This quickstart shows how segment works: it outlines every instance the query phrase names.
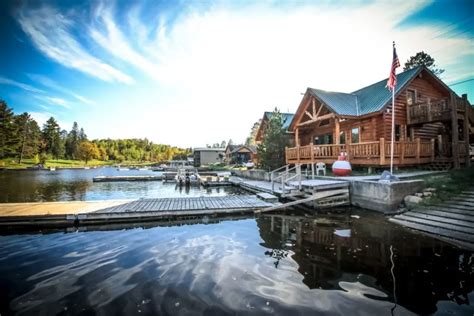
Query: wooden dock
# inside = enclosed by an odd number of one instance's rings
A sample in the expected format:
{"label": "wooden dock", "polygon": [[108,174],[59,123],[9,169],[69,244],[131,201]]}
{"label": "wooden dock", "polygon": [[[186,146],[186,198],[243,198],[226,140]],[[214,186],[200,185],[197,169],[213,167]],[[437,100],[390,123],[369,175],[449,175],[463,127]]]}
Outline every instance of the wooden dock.
{"label": "wooden dock", "polygon": [[[350,184],[348,181],[340,180],[327,179],[301,180],[301,189],[299,188],[300,182],[298,181],[291,181],[282,187],[281,183],[275,183],[273,186],[271,182],[260,180],[253,180],[235,177],[231,177],[229,181],[242,188],[255,193],[261,192],[266,193],[273,194],[277,196],[296,201],[297,200],[302,200],[307,206],[319,208],[348,205],[350,204],[349,188]],[[322,193],[323,191],[327,197],[319,199],[313,199]],[[331,191],[338,193],[336,195],[326,194]]]}
{"label": "wooden dock", "polygon": [[25,226],[74,226],[92,224],[147,221],[193,216],[212,215],[220,215],[250,212],[275,205],[259,199],[253,195],[237,195],[235,196],[177,198],[163,198],[120,201],[103,201],[99,202],[87,201],[65,202],[25,203],[6,203],[0,204],[0,227]]}
{"label": "wooden dock", "polygon": [[474,250],[474,187],[469,190],[463,191],[460,195],[438,205],[420,207],[389,219],[390,221],[411,229],[418,231],[460,246],[469,249]]}
{"label": "wooden dock", "polygon": [[141,176],[98,176],[93,178],[93,182],[116,182],[135,181],[160,181],[164,178],[163,177],[162,175],[154,175],[152,176],[148,175],[145,175]]}

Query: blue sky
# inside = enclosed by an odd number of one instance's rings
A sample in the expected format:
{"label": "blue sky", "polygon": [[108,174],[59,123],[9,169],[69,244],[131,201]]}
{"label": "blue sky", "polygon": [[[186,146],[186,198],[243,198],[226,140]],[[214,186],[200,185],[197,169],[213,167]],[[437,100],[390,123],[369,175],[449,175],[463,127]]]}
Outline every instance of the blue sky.
{"label": "blue sky", "polygon": [[474,101],[474,68],[474,1],[323,1],[217,1],[0,1],[0,34],[2,41],[0,52],[0,95],[17,113],[28,111],[42,124],[50,115],[56,117],[63,129],[70,130],[74,120],[84,127],[90,138],[121,138],[146,137],[154,142],[196,147],[232,138],[236,142],[243,142],[254,122],[262,116],[264,111],[278,107],[283,111],[295,111],[307,87],[349,92],[387,77],[391,62],[391,43],[395,39],[401,64],[421,49],[433,56],[440,67],[446,70],[441,78],[459,94],[468,93],[470,101]]}

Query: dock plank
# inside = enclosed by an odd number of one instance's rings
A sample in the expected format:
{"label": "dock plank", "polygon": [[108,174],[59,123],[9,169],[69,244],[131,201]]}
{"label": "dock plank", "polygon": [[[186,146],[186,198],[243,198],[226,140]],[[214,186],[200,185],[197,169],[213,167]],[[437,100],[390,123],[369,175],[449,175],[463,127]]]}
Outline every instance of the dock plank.
{"label": "dock plank", "polygon": [[423,232],[428,233],[435,236],[437,235],[449,238],[466,242],[471,243],[471,247],[474,248],[474,236],[470,234],[466,234],[461,232],[452,231],[452,230],[439,227],[435,227],[418,223],[415,223],[394,218],[389,218],[390,221],[415,230]]}
{"label": "dock plank", "polygon": [[398,219],[412,222],[416,223],[445,229],[453,231],[462,232],[466,234],[469,234],[473,236],[472,238],[474,239],[474,228],[469,228],[467,227],[450,224],[437,221],[429,220],[416,217],[410,216],[410,212],[400,215],[396,215],[394,218]]}

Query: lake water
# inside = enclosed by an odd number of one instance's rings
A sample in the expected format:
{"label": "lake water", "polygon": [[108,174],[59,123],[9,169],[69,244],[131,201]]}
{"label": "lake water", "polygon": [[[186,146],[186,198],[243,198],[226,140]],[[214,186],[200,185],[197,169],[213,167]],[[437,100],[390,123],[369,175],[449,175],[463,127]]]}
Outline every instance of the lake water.
{"label": "lake water", "polygon": [[[362,211],[344,209],[342,213],[322,216],[295,214],[265,215],[237,220],[216,220],[205,218],[200,223],[166,226],[148,223],[146,227],[115,227],[114,231],[107,227],[89,227],[87,232],[46,232],[34,234],[0,236],[0,314],[39,315],[67,314],[132,315],[220,315],[235,314],[248,315],[409,315],[414,314],[473,315],[473,253],[457,249],[436,240],[407,232],[385,220],[382,216]],[[322,218],[333,221],[334,227],[320,226],[316,223]],[[346,237],[341,237],[334,233],[339,228]],[[350,217],[350,213],[360,215],[359,219]]]}
{"label": "lake water", "polygon": [[147,198],[195,196],[219,196],[233,194],[239,194],[240,190],[230,187],[215,188],[191,187],[180,187],[173,183],[165,183],[161,181],[141,182],[110,182],[96,183],[92,182],[93,177],[104,176],[160,175],[160,172],[132,170],[126,171],[119,171],[114,168],[82,169],[59,169],[55,171],[36,170],[0,170],[0,202],[19,202],[52,201],[91,200],[102,200],[125,199]]}
{"label": "lake water", "polygon": [[[295,209],[273,215],[267,214],[255,218],[238,215],[224,219],[206,217],[184,222],[155,222],[136,224],[80,227],[81,231],[45,230],[38,232],[0,234],[0,315],[78,315],[312,315],[410,315],[415,314],[474,315],[474,254],[407,230],[389,222],[381,215],[359,209],[341,208],[319,215]],[[208,190],[193,188],[187,192],[159,182],[91,183],[92,176],[120,174],[148,174],[142,171],[119,172],[111,168],[86,170],[0,172],[0,200],[7,201],[118,199],[123,198],[240,194],[232,189]]]}

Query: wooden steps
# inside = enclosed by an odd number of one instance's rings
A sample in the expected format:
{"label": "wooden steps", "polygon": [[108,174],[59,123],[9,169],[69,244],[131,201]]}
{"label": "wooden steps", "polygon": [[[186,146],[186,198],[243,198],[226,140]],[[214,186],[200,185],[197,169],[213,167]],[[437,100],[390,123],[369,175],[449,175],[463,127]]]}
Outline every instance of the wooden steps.
{"label": "wooden steps", "polygon": [[411,229],[416,230],[458,245],[464,248],[474,249],[474,187],[473,189],[461,192],[459,195],[446,202],[437,205],[426,207],[420,207],[406,213],[394,216],[390,221]]}

